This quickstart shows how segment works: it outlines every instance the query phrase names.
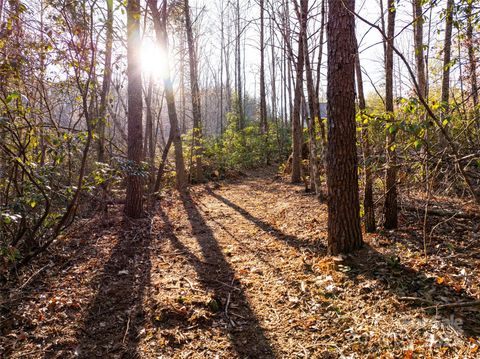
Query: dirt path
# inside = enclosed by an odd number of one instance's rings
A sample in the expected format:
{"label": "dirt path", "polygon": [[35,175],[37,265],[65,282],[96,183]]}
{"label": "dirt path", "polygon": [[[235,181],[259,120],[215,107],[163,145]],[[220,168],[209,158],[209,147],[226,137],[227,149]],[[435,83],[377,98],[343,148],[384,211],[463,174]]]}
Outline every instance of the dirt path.
{"label": "dirt path", "polygon": [[473,301],[480,297],[478,243],[472,241],[472,233],[465,229],[456,231],[455,254],[451,250],[452,238],[439,236],[436,252],[431,254],[427,263],[420,257],[419,228],[413,218],[405,217],[409,230],[366,236],[368,246],[354,256],[340,260],[325,257],[326,207],[298,188],[275,178],[270,171],[239,180],[194,187],[188,196],[167,195],[149,220],[138,223],[123,223],[120,212],[113,213],[108,223],[99,219],[85,223],[54,252],[22,279],[26,283],[21,290],[12,290],[4,305],[0,346],[0,357],[26,358],[290,358],[385,357],[423,357],[470,358],[477,357],[480,314],[472,308],[438,311],[421,308],[433,303]]}

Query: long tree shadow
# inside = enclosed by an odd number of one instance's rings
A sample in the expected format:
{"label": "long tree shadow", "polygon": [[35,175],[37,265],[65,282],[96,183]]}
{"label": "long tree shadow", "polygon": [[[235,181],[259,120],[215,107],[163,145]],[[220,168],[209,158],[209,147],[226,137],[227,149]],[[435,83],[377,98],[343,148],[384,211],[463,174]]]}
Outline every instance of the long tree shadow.
{"label": "long tree shadow", "polygon": [[[98,289],[95,297],[90,303],[87,314],[84,318],[83,326],[77,333],[78,346],[75,351],[75,355],[80,358],[110,357],[125,358],[139,358],[138,347],[140,336],[140,331],[144,324],[145,318],[143,307],[143,301],[146,289],[150,283],[150,271],[151,267],[150,254],[150,247],[151,237],[149,228],[150,223],[126,224],[119,235],[118,241],[111,253],[110,257],[98,281]],[[45,357],[50,357],[47,352]]]}
{"label": "long tree shadow", "polygon": [[[425,313],[440,317],[453,311],[461,323],[460,331],[467,337],[478,337],[480,333],[480,313],[475,308],[461,307],[444,307],[440,309],[436,308],[437,304],[443,304],[442,299],[447,298],[453,302],[474,302],[480,299],[471,296],[454,283],[438,283],[437,279],[428,277],[423,273],[401,263],[397,257],[382,254],[368,244],[363,249],[348,257],[347,264],[352,268],[348,273],[356,283],[360,284],[359,276],[361,275],[368,278],[378,280],[384,288],[394,295],[404,303],[406,308],[429,307]],[[296,237],[286,235],[266,222],[255,217],[247,211],[234,203],[214,192],[207,187],[208,194],[227,205],[266,232],[273,234],[276,238],[298,249],[307,248],[311,249],[307,243]],[[313,247],[314,252],[321,255],[325,254],[325,249],[320,242],[317,247]]]}
{"label": "long tree shadow", "polygon": [[[189,194],[184,194],[182,198],[182,203],[192,228],[192,233],[199,245],[203,259],[199,258],[188,249],[176,236],[167,215],[160,209],[159,213],[164,223],[164,233],[176,249],[185,256],[195,269],[202,287],[213,295],[219,303],[220,307],[217,315],[224,316],[226,325],[224,329],[234,350],[240,358],[276,358],[275,353],[259,322],[257,317],[250,305],[247,296],[235,278],[235,272],[227,260],[212,231],[205,221]],[[237,308],[235,310],[241,313],[240,317],[242,320],[236,322],[227,317],[225,307],[228,301],[229,306]]]}
{"label": "long tree shadow", "polygon": [[[70,316],[74,316],[81,309],[74,304],[68,309],[68,317],[61,318],[57,316],[56,321],[39,324],[35,322],[35,317],[31,315],[24,315],[26,308],[45,307],[50,304],[50,311],[56,310],[51,301],[58,300],[60,304],[64,299],[64,294],[69,291],[73,274],[78,269],[91,260],[101,255],[101,247],[95,243],[105,235],[109,235],[112,229],[118,222],[114,219],[107,221],[96,218],[83,223],[81,228],[71,230],[66,241],[59,241],[53,246],[51,251],[40,257],[28,267],[30,273],[26,273],[20,278],[25,282],[21,285],[17,282],[8,282],[8,286],[0,288],[4,293],[8,293],[9,300],[0,305],[0,324],[7,323],[9,325],[0,325],[0,346],[5,348],[4,355],[8,356],[15,351],[14,345],[16,341],[7,341],[9,332],[21,331],[28,334],[32,341],[33,345],[40,345],[47,347],[45,357],[64,349],[71,350],[71,346],[66,344],[69,340],[68,336],[52,330],[52,326],[57,325],[59,321],[63,321],[62,326],[71,320]],[[42,332],[55,333],[49,335],[47,339],[43,339]],[[22,318],[22,320],[14,321],[10,318]],[[75,297],[74,302],[82,300]]]}
{"label": "long tree shadow", "polygon": [[[400,258],[394,255],[390,256],[379,252],[367,243],[363,249],[348,257],[345,264],[352,269],[347,272],[351,278],[356,284],[360,285],[363,277],[374,279],[386,290],[393,294],[402,304],[400,310],[424,307],[426,315],[436,316],[439,320],[447,318],[456,319],[452,324],[456,329],[467,337],[478,337],[480,333],[480,312],[473,307],[442,306],[447,300],[449,304],[458,303],[476,302],[480,299],[471,296],[454,281],[450,281],[442,277],[429,277],[423,273],[401,263]],[[453,317],[447,316],[455,312]]]}
{"label": "long tree shadow", "polygon": [[291,235],[287,235],[267,222],[254,216],[249,212],[226,198],[214,192],[209,187],[205,187],[208,194],[233,209],[265,232],[271,234],[278,240],[282,241],[288,245],[299,250],[308,250],[316,254],[321,255],[326,254],[326,248],[321,241],[317,241],[310,243],[295,236]]}

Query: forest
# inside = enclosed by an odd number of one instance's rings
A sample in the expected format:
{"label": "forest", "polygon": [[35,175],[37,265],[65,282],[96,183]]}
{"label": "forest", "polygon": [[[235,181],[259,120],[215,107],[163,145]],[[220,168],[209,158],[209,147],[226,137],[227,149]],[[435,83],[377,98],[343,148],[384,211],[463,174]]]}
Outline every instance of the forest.
{"label": "forest", "polygon": [[0,0],[0,358],[480,358],[480,0]]}

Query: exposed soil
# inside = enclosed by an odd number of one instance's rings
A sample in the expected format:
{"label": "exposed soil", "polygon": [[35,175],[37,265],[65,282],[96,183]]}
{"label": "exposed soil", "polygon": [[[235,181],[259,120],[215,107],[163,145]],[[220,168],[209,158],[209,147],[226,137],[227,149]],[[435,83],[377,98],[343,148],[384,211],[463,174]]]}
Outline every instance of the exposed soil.
{"label": "exposed soil", "polygon": [[[193,187],[188,196],[169,194],[160,200],[150,218],[133,223],[123,221],[120,207],[112,209],[109,217],[82,221],[15,282],[2,289],[0,300],[0,358],[374,358],[480,358],[480,305],[470,303],[480,300],[480,245],[478,217],[430,215],[424,229],[423,204],[421,199],[409,203],[401,218],[401,230],[365,235],[366,247],[348,258],[326,257],[326,205],[267,171],[246,178]],[[472,213],[479,208],[464,206],[459,201],[437,198],[451,212]],[[428,258],[424,257],[424,233],[429,234],[427,240]],[[469,306],[457,306],[467,301]]]}

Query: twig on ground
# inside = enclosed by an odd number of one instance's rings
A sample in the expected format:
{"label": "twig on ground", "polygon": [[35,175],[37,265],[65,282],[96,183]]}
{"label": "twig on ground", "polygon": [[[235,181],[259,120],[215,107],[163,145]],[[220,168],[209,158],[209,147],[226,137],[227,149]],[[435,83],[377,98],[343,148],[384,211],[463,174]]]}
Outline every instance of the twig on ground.
{"label": "twig on ground", "polygon": [[128,318],[125,332],[122,342],[124,345],[125,343],[126,337],[128,333],[129,329],[131,313],[129,310],[128,314]]}
{"label": "twig on ground", "polygon": [[415,297],[400,297],[399,300],[410,301],[416,301],[424,303],[429,305],[428,307],[424,307],[421,309],[433,309],[454,308],[460,308],[480,306],[480,300],[476,301],[462,302],[449,303],[441,304],[436,304],[433,302],[429,300],[421,298]]}
{"label": "twig on ground", "polygon": [[20,290],[24,288],[31,280],[33,278],[37,275],[47,267],[50,265],[48,264],[44,266],[31,275],[19,288]]}

